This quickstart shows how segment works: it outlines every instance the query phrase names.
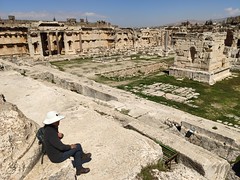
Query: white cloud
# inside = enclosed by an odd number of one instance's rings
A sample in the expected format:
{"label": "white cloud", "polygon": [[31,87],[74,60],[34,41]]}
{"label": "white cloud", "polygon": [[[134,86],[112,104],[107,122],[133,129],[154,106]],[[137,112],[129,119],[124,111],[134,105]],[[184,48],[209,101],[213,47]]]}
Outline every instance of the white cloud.
{"label": "white cloud", "polygon": [[82,16],[93,17],[101,18],[105,19],[106,17],[107,16],[100,15],[93,12],[86,12],[82,14]]}
{"label": "white cloud", "polygon": [[106,16],[102,15],[92,12],[64,12],[60,11],[56,12],[50,12],[44,11],[40,12],[33,11],[29,12],[11,12],[5,13],[7,12],[1,12],[0,15],[2,18],[3,19],[7,19],[8,15],[14,15],[16,19],[29,20],[53,20],[54,16],[56,19],[57,20],[65,20],[68,18],[76,18],[78,21],[78,19],[88,17],[88,20],[92,21],[103,20],[107,18]]}
{"label": "white cloud", "polygon": [[238,15],[240,14],[240,9],[237,8],[235,9],[231,7],[227,8],[225,10],[228,14],[229,15],[233,16]]}

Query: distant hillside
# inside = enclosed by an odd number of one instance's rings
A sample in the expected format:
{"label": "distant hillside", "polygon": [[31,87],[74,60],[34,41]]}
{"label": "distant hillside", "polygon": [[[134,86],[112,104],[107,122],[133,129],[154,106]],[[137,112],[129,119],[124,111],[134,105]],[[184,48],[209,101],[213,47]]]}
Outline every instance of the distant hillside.
{"label": "distant hillside", "polygon": [[187,21],[191,24],[205,24],[206,22],[207,21],[212,20],[210,21],[218,23],[222,22],[226,22],[228,24],[237,25],[235,24],[240,24],[240,16],[235,16],[237,17],[228,17],[216,19],[199,20],[193,20],[195,19],[190,20],[190,19],[177,22],[173,23],[171,23],[163,25],[161,26],[176,26],[180,25],[184,22],[188,22]]}

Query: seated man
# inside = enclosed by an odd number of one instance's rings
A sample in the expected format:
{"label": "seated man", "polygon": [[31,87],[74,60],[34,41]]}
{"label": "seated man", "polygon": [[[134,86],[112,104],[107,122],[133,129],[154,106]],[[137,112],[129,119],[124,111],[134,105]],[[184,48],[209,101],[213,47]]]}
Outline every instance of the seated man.
{"label": "seated man", "polygon": [[66,145],[62,143],[60,139],[63,138],[63,134],[58,132],[58,127],[60,123],[60,120],[64,118],[64,116],[59,114],[55,111],[51,111],[49,112],[48,112],[44,121],[42,122],[46,125],[44,127],[45,131],[44,134],[44,138],[46,153],[51,161],[51,162],[56,163],[60,163],[64,161],[72,156],[74,159],[73,164],[75,168],[76,166],[76,175],[79,175],[85,173],[87,173],[91,170],[88,168],[83,168],[82,164],[84,161],[88,161],[91,160],[91,153],[89,153],[85,154],[82,149],[81,145],[79,143],[77,144]]}

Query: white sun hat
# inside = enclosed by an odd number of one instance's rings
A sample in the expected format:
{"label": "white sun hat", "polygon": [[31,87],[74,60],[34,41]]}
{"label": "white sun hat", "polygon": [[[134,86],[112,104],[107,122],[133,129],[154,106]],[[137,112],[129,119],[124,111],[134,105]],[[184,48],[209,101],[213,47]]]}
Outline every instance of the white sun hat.
{"label": "white sun hat", "polygon": [[47,125],[48,125],[61,120],[62,119],[66,117],[64,116],[59,114],[59,113],[55,111],[51,111],[49,112],[48,112],[44,121],[42,122]]}

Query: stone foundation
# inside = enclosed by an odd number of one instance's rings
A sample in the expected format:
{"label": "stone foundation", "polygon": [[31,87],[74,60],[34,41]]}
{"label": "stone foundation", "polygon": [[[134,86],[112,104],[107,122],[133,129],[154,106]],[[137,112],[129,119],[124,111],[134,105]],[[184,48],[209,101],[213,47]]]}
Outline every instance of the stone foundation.
{"label": "stone foundation", "polygon": [[204,82],[209,84],[212,85],[218,81],[219,81],[231,75],[230,70],[229,68],[224,68],[217,70],[219,71],[214,72],[196,71],[195,70],[179,68],[171,67],[169,71],[169,75],[174,76],[178,78],[187,78],[201,82]]}

